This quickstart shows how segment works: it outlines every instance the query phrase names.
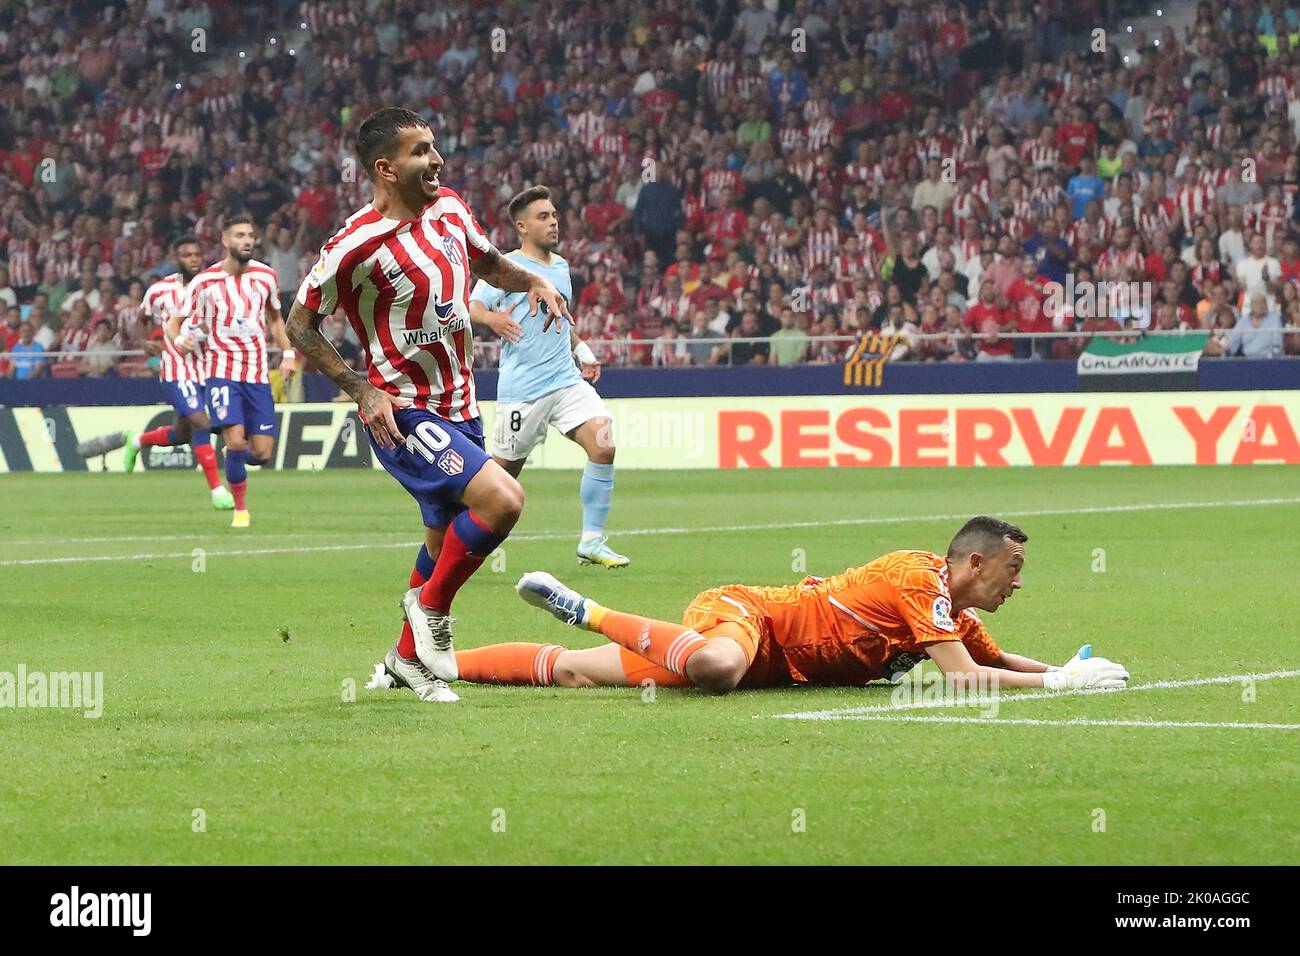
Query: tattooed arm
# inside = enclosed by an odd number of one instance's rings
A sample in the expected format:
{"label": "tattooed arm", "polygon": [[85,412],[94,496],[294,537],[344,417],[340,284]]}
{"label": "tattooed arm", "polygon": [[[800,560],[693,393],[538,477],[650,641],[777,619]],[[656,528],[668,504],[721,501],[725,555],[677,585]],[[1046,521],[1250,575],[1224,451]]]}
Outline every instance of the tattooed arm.
{"label": "tattooed arm", "polygon": [[375,387],[363,376],[348,366],[331,343],[322,335],[319,329],[324,317],[295,302],[290,311],[286,324],[288,338],[316,369],[326,375],[356,401],[362,421],[369,427],[377,442],[385,448],[392,448],[404,441],[393,415],[393,409],[408,407],[413,403],[408,399],[392,395]]}
{"label": "tattooed arm", "polygon": [[493,247],[471,265],[471,270],[477,277],[506,292],[527,292],[530,308],[530,315],[536,313],[539,302],[546,306],[547,316],[543,325],[543,332],[548,331],[554,322],[557,334],[564,330],[561,318],[573,321],[563,297],[547,279],[521,268],[502,255]]}

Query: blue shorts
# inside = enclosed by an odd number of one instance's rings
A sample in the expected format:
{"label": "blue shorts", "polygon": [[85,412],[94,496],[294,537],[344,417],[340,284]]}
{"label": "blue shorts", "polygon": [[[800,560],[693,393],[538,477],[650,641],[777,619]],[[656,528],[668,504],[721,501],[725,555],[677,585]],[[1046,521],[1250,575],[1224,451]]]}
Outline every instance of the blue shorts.
{"label": "blue shorts", "polygon": [[394,417],[406,443],[390,450],[379,446],[370,434],[371,446],[384,468],[403,485],[419,504],[424,526],[443,529],[463,508],[459,500],[467,484],[490,459],[485,450],[482,421],[478,418],[465,422],[452,422],[421,408],[394,409]]}
{"label": "blue shorts", "polygon": [[212,378],[207,381],[207,404],[213,432],[234,425],[243,425],[246,437],[257,435],[268,435],[275,437],[278,433],[273,392],[269,384],[249,383]]}
{"label": "blue shorts", "polygon": [[206,411],[206,388],[204,384],[188,380],[168,381],[160,380],[159,383],[168,403],[172,405],[180,417],[184,418]]}

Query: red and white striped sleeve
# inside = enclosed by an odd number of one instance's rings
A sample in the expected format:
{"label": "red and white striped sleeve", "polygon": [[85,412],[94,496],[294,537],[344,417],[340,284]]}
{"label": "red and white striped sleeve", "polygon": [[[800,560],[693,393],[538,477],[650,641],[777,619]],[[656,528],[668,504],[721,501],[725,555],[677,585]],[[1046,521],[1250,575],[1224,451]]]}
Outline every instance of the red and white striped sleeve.
{"label": "red and white striped sleeve", "polygon": [[318,259],[301,284],[296,297],[297,304],[318,315],[328,315],[334,312],[337,305],[338,292],[337,287],[337,273],[343,258],[348,250],[350,244],[335,241],[336,237],[328,242],[322,249]]}
{"label": "red and white striped sleeve", "polygon": [[466,233],[467,251],[471,262],[475,262],[494,248],[487,235],[462,198],[451,189],[442,186],[440,190],[439,203],[446,206],[445,214],[451,219],[458,221]]}

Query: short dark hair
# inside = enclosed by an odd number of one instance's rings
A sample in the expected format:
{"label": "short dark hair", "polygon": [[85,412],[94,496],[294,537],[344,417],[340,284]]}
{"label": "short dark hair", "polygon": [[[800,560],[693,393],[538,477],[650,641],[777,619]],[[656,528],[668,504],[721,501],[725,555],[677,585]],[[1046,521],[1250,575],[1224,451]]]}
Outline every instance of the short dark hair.
{"label": "short dark hair", "polygon": [[975,516],[965,523],[953,538],[948,547],[947,554],[948,559],[963,557],[976,552],[987,554],[997,553],[1002,550],[1004,537],[1018,543],[1026,543],[1029,536],[1014,524],[989,516]]}
{"label": "short dark hair", "polygon": [[186,234],[180,236],[173,241],[173,249],[178,249],[183,246],[191,244],[202,246],[197,237],[191,234]]}
{"label": "short dark hair", "polygon": [[522,191],[512,198],[508,206],[508,213],[512,222],[517,221],[522,212],[532,203],[543,200],[551,200],[552,196],[551,190],[544,185],[534,185]]}
{"label": "short dark hair", "polygon": [[223,227],[223,231],[230,229],[234,226],[244,224],[255,225],[254,221],[251,215],[247,213],[240,213],[233,216],[226,221]]}
{"label": "short dark hair", "polygon": [[357,154],[369,178],[374,179],[374,163],[378,158],[389,156],[396,145],[400,130],[408,128],[430,128],[428,121],[410,109],[390,107],[381,109],[370,114],[361,124],[357,134],[356,145]]}

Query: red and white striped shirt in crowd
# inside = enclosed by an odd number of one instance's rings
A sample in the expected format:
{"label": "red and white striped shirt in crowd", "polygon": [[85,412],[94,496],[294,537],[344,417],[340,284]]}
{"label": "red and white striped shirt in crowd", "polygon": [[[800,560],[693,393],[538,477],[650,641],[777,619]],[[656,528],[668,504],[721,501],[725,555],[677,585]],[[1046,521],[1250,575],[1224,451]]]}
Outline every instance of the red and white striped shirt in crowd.
{"label": "red and white striped shirt in crowd", "polygon": [[810,269],[818,265],[825,265],[830,266],[834,260],[840,244],[840,237],[838,229],[833,226],[823,229],[819,229],[814,226],[809,229],[806,243],[805,264]]}
{"label": "red and white striped shirt in crowd", "polygon": [[217,115],[238,109],[241,101],[239,95],[232,92],[226,92],[216,89],[204,96],[199,109],[204,113]]}
{"label": "red and white striped shirt in crowd", "polygon": [[966,219],[975,218],[982,222],[986,211],[986,205],[974,191],[955,195],[951,203],[952,219],[954,224],[959,225]]}
{"label": "red and white striped shirt in crowd", "polygon": [[362,344],[369,383],[391,394],[408,397],[417,405],[451,421],[468,421],[479,417],[472,369],[473,351],[467,298],[473,281],[470,266],[493,248],[469,208],[455,192],[445,187],[417,219],[402,221],[386,218],[369,203],[352,215],[322,249],[320,258],[301,285],[296,301],[313,313],[328,314],[341,306]]}
{"label": "red and white striped shirt in crowd", "polygon": [[567,131],[569,135],[579,139],[589,150],[604,132],[605,117],[601,114],[588,110],[581,113],[567,124]]}
{"label": "red and white striped shirt in crowd", "polygon": [[1253,218],[1253,227],[1261,232],[1265,236],[1266,246],[1270,251],[1275,249],[1275,235],[1277,231],[1289,218],[1286,207],[1285,202],[1266,202],[1255,206]]}
{"label": "red and white striped shirt in crowd", "polygon": [[1209,288],[1206,284],[1210,286],[1217,284],[1228,278],[1221,263],[1216,261],[1208,264],[1198,261],[1192,267],[1189,274],[1191,282],[1203,292],[1208,295]]}
{"label": "red and white striped shirt in crowd", "polygon": [[815,316],[819,318],[827,311],[831,310],[841,305],[844,299],[840,286],[833,282],[820,287],[810,287],[812,311]]}
{"label": "red and white striped shirt in crowd", "polygon": [[539,140],[529,145],[529,152],[534,161],[544,164],[559,158],[565,146],[561,141],[553,139],[549,141]]}
{"label": "red and white striped shirt in crowd", "polygon": [[[181,314],[186,288],[178,272],[152,283],[146,291],[139,307],[140,314],[161,329],[173,315]],[[159,374],[160,379],[167,382],[190,381],[201,384],[205,382],[206,348],[200,344],[188,354],[180,353],[164,334]]]}
{"label": "red and white striped shirt in crowd", "polygon": [[878,162],[873,164],[852,162],[845,169],[846,177],[850,184],[862,182],[867,184],[873,192],[886,183],[883,165]]}
{"label": "red and white striped shirt in crowd", "polygon": [[664,317],[683,321],[687,319],[691,305],[691,297],[685,293],[674,296],[670,294],[662,293],[650,297],[651,312],[660,317],[661,322]]}
{"label": "red and white striped shirt in crowd", "polygon": [[963,239],[959,241],[958,246],[960,253],[960,260],[969,263],[979,258],[982,242],[980,238],[973,239]]}
{"label": "red and white striped shirt in crowd", "polygon": [[737,94],[741,100],[748,102],[764,96],[769,88],[769,83],[766,77],[749,74],[739,77],[735,82]]}
{"label": "red and white striped shirt in crowd", "polygon": [[75,279],[79,277],[80,271],[78,263],[72,258],[46,260],[45,268],[52,268],[57,279],[73,284]]}
{"label": "red and white striped shirt in crowd", "polygon": [[796,127],[784,127],[778,130],[777,139],[779,150],[783,156],[791,156],[804,150],[807,144],[807,135],[803,128]]}
{"label": "red and white striped shirt in crowd", "polygon": [[604,132],[595,140],[593,150],[599,157],[606,158],[621,159],[627,153],[627,141],[626,136],[623,132],[616,130]]}
{"label": "red and white striped shirt in crowd", "polygon": [[704,75],[710,91],[714,99],[721,98],[729,92],[733,82],[736,66],[735,61],[726,61],[715,59],[710,61],[705,65]]}
{"label": "red and white striped shirt in crowd", "polygon": [[37,274],[35,260],[35,244],[32,240],[13,238],[8,245],[8,261],[11,286],[18,287],[36,285],[40,280]]}
{"label": "red and white striped shirt in crowd", "polygon": [[1162,228],[1167,229],[1173,225],[1173,217],[1170,212],[1171,201],[1165,200],[1151,205],[1144,203],[1140,206],[1137,212],[1136,220],[1139,231],[1145,235],[1150,236],[1157,230]]}
{"label": "red and white striped shirt in crowd", "polygon": [[1275,97],[1285,101],[1289,99],[1291,85],[1289,79],[1284,75],[1265,76],[1258,81],[1256,89],[1257,94],[1266,97]]}
{"label": "red and white striped shirt in crowd", "polygon": [[360,21],[358,14],[350,5],[337,3],[332,0],[306,0],[300,6],[300,19],[307,24],[309,32],[317,36],[333,31],[359,25]]}
{"label": "red and white striped shirt in crowd", "polygon": [[872,279],[876,278],[877,272],[870,253],[860,252],[856,254],[842,253],[834,256],[832,273],[836,282],[843,284],[850,283],[857,275],[864,275]]}
{"label": "red and white striped shirt in crowd", "polygon": [[267,311],[279,312],[279,290],[274,271],[264,263],[250,259],[240,275],[229,274],[219,262],[201,271],[187,286],[181,308],[183,314],[207,334],[207,351],[204,371],[207,379],[222,379],[237,382],[269,384],[266,343]]}
{"label": "red and white striped shirt in crowd", "polygon": [[590,42],[572,41],[565,45],[565,63],[576,63],[581,64],[594,58],[595,50],[594,44]]}
{"label": "red and white striped shirt in crowd", "polygon": [[1128,270],[1130,274],[1135,276],[1141,274],[1144,270],[1144,258],[1136,246],[1131,245],[1127,250],[1120,250],[1114,246],[1109,246],[1097,260],[1097,270],[1104,275],[1112,273],[1121,268]]}
{"label": "red and white striped shirt in crowd", "polygon": [[716,202],[725,188],[731,190],[734,196],[740,196],[744,191],[744,182],[735,170],[723,167],[706,170],[701,179],[704,189],[707,202]]}
{"label": "red and white striped shirt in crowd", "polygon": [[808,123],[807,129],[807,140],[810,149],[816,151],[828,144],[835,129],[835,123],[832,117],[828,115],[822,115]]}
{"label": "red and white striped shirt in crowd", "polygon": [[1040,140],[1035,140],[1030,143],[1025,151],[1025,158],[1035,170],[1054,168],[1059,165],[1060,151],[1055,145],[1045,144]]}
{"label": "red and white striped shirt in crowd", "polygon": [[1027,216],[1014,215],[1008,219],[1003,220],[1003,232],[1018,242],[1023,241],[1033,234],[1031,218]]}
{"label": "red and white striped shirt in crowd", "polygon": [[918,154],[922,161],[935,158],[942,159],[952,157],[952,141],[946,135],[936,133],[920,137],[917,142]]}
{"label": "red and white striped shirt in crowd", "polygon": [[1020,199],[1012,200],[1008,199],[1003,201],[1003,208],[1005,208],[1006,203],[1010,203],[1013,217],[1029,220],[1033,218],[1033,204],[1028,197],[1022,195]]}
{"label": "red and white striped shirt in crowd", "polygon": [[956,150],[956,156],[959,161],[965,161],[974,155],[978,139],[985,131],[979,123],[972,127],[960,126]]}
{"label": "red and white striped shirt in crowd", "polygon": [[1199,183],[1193,186],[1180,188],[1175,196],[1175,202],[1181,217],[1183,228],[1190,234],[1194,226],[1212,206],[1215,191],[1209,186]]}
{"label": "red and white striped shirt in crowd", "polygon": [[1216,193],[1231,181],[1231,169],[1227,166],[1218,169],[1202,168],[1199,178],[1199,182],[1210,187]]}
{"label": "red and white striped shirt in crowd", "polygon": [[1155,104],[1150,104],[1145,108],[1142,119],[1142,130],[1148,138],[1163,138],[1166,134],[1173,114],[1169,107]]}

